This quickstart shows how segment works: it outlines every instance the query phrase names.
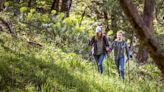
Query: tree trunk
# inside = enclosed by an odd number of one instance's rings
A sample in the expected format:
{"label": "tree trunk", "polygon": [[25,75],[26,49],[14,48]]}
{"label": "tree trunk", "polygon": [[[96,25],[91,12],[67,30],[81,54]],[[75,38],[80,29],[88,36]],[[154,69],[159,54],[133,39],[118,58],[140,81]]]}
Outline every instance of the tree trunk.
{"label": "tree trunk", "polygon": [[152,33],[152,29],[148,28],[143,19],[138,13],[136,6],[133,4],[131,0],[119,0],[119,2],[121,6],[124,11],[124,12],[127,16],[131,24],[135,30],[134,30],[135,32],[138,36],[141,43],[146,47],[150,54],[153,58],[159,69],[161,70],[162,74],[164,74],[164,52],[160,46],[159,42],[157,40]]}
{"label": "tree trunk", "polygon": [[53,10],[56,10],[57,14],[59,10],[59,0],[53,0],[53,1],[50,12]]}
{"label": "tree trunk", "polygon": [[104,15],[105,27],[105,33],[107,34],[109,30],[108,17],[107,12],[105,11],[103,11]]}
{"label": "tree trunk", "polygon": [[140,43],[139,49],[137,54],[137,58],[138,62],[143,64],[147,62],[148,56],[148,52],[146,48],[141,44]]}
{"label": "tree trunk", "polygon": [[3,4],[4,4],[4,0],[0,0],[0,11],[2,11],[4,7]]}
{"label": "tree trunk", "polygon": [[65,14],[65,17],[69,17],[69,12],[72,4],[72,0],[62,0],[62,4],[61,11],[62,12]]}
{"label": "tree trunk", "polygon": [[28,3],[28,7],[31,8],[31,6],[32,0],[29,0]]}
{"label": "tree trunk", "polygon": [[[145,0],[144,5],[144,14],[143,19],[145,23],[146,26],[152,30],[152,24],[153,18],[154,4],[155,3],[154,0]],[[138,57],[138,61],[142,63],[145,63],[147,61],[148,57],[148,52],[146,48],[141,44],[139,48]]]}

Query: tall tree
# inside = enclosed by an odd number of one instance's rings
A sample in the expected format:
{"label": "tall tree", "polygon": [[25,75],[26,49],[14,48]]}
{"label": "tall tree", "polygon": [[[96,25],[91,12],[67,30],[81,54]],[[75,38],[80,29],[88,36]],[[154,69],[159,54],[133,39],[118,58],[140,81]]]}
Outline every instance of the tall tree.
{"label": "tall tree", "polygon": [[65,17],[69,17],[69,14],[72,3],[72,0],[62,0],[61,13],[62,11],[65,15]]}
{"label": "tall tree", "polygon": [[[164,52],[160,46],[159,43],[152,33],[152,29],[149,28],[145,23],[143,19],[138,13],[138,11],[136,7],[132,2],[131,0],[119,0],[119,2],[121,6],[124,11],[124,12],[127,16],[131,24],[135,30],[134,30],[135,32],[138,36],[140,41],[147,49],[152,57],[153,57],[154,61],[157,65],[160,70],[161,70],[162,74],[164,74]],[[151,1],[149,0],[148,0],[149,2]]]}
{"label": "tall tree", "polygon": [[57,13],[59,10],[59,4],[60,0],[53,0],[53,2],[51,6],[51,10],[49,11],[56,10]]}
{"label": "tall tree", "polygon": [[4,7],[3,8],[4,0],[0,0],[0,11],[2,11]]}
{"label": "tall tree", "polygon": [[[152,26],[153,16],[153,12],[155,7],[154,6],[154,2],[155,4],[154,0],[145,0],[144,5],[144,12],[143,19],[144,21],[146,26],[152,30]],[[140,45],[138,53],[138,61],[143,63],[147,61],[148,57],[148,52],[146,48],[145,49],[144,45],[140,44]]]}

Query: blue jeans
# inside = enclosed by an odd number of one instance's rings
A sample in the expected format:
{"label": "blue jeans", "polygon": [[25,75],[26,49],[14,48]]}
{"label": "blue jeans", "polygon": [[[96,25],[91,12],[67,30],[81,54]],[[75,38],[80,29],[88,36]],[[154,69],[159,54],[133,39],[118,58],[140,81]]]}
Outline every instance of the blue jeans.
{"label": "blue jeans", "polygon": [[94,57],[96,61],[98,67],[98,71],[101,73],[103,73],[103,68],[102,63],[104,59],[105,54],[103,53],[100,55],[94,55]]}
{"label": "blue jeans", "polygon": [[116,62],[117,70],[120,78],[121,75],[122,79],[125,79],[124,74],[124,57],[120,57],[116,59],[115,60],[115,64]]}

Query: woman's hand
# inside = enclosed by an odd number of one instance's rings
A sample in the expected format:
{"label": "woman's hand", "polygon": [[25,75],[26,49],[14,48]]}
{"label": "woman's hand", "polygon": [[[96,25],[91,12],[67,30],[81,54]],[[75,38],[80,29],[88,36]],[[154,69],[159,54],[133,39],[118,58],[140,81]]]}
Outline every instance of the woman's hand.
{"label": "woman's hand", "polygon": [[106,51],[109,52],[110,52],[110,48],[108,47],[106,47]]}

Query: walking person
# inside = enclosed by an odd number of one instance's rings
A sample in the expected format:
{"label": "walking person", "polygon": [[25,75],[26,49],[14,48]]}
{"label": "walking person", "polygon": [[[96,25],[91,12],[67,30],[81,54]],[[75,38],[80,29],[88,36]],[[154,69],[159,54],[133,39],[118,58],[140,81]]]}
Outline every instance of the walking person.
{"label": "walking person", "polygon": [[89,45],[92,46],[92,54],[93,54],[96,61],[98,67],[98,71],[101,73],[103,73],[103,68],[102,64],[106,53],[107,53],[108,50],[109,52],[109,44],[107,38],[102,32],[102,26],[97,26],[96,29],[95,35],[93,36],[89,42]]}
{"label": "walking person", "polygon": [[128,63],[129,61],[130,56],[129,53],[129,48],[125,40],[124,39],[123,32],[122,31],[118,31],[117,34],[115,41],[112,43],[110,50],[111,52],[114,48],[114,60],[117,67],[117,71],[118,71],[119,78],[122,77],[123,81],[125,79],[124,70],[124,66],[125,60],[124,62],[125,59],[124,52],[126,49],[127,59]]}

